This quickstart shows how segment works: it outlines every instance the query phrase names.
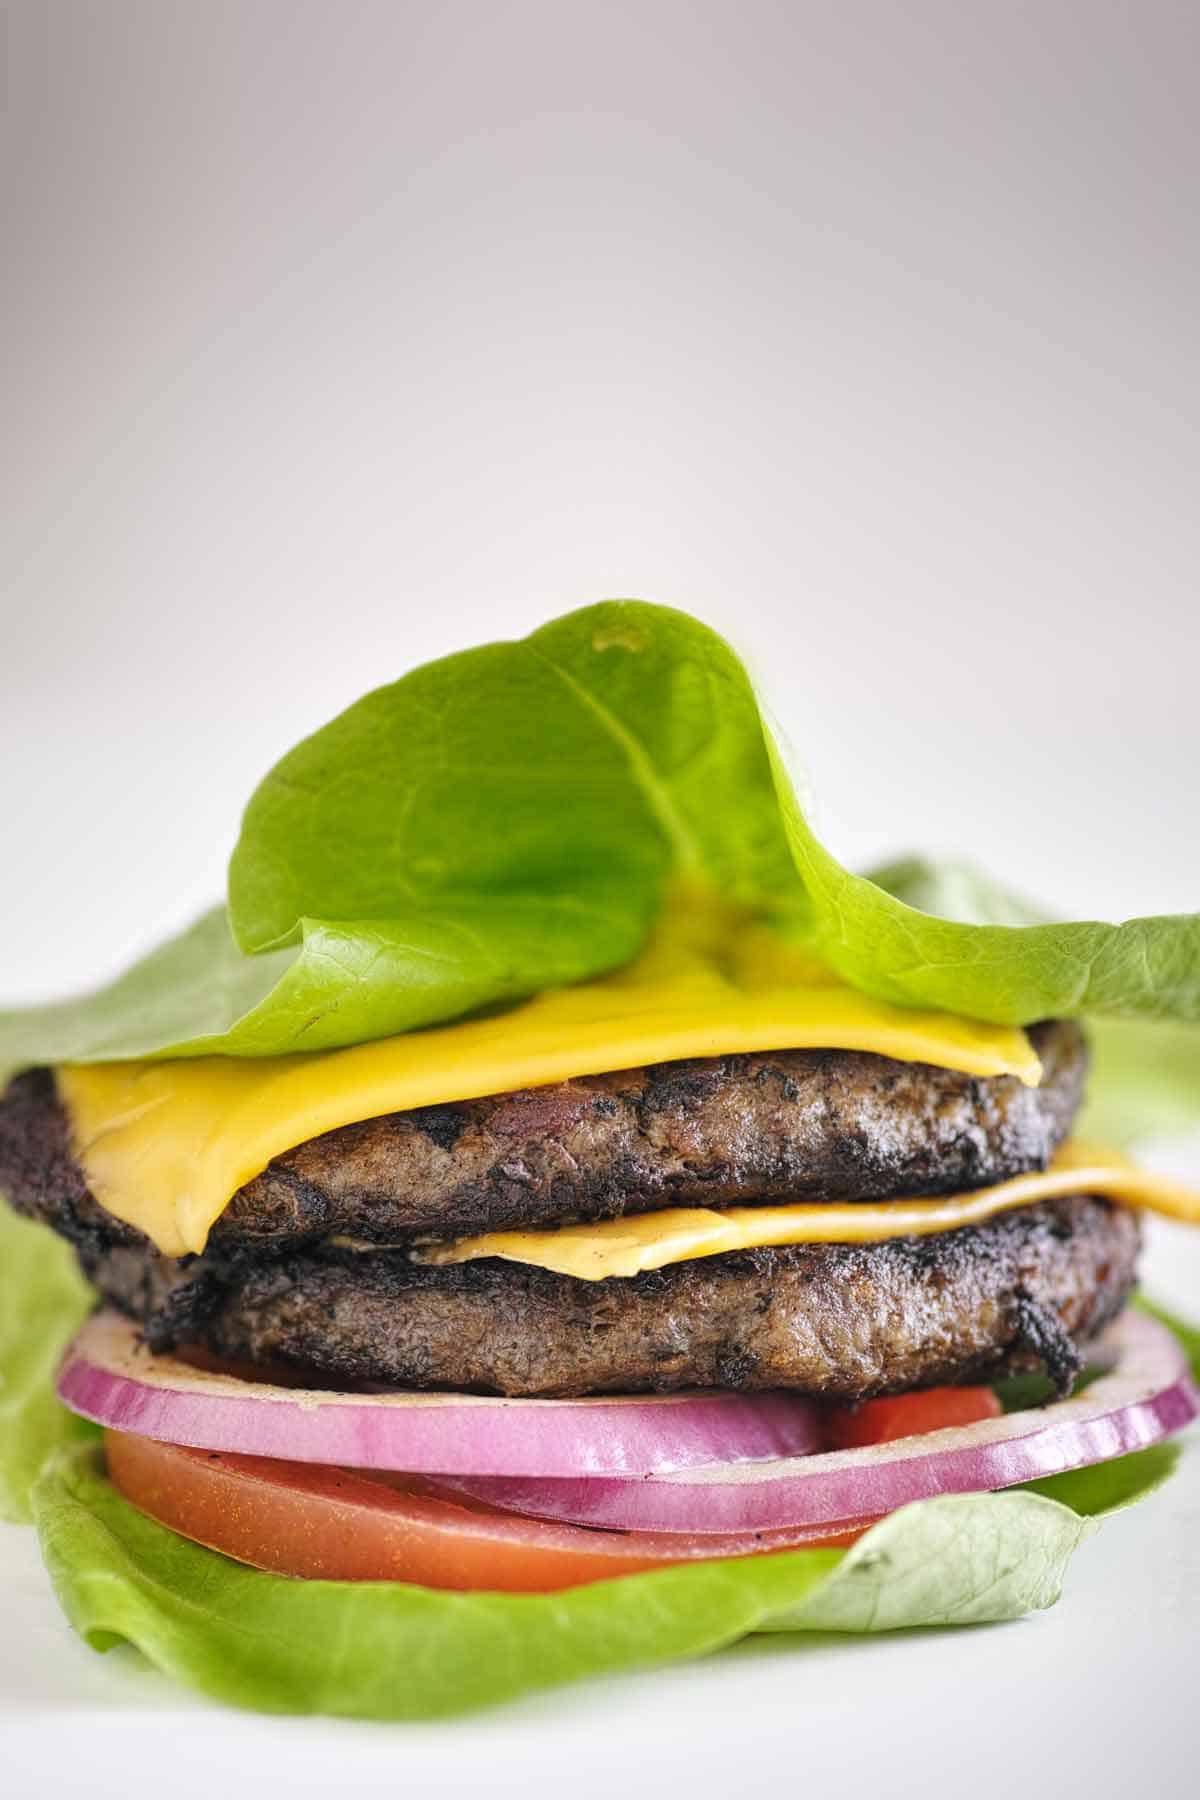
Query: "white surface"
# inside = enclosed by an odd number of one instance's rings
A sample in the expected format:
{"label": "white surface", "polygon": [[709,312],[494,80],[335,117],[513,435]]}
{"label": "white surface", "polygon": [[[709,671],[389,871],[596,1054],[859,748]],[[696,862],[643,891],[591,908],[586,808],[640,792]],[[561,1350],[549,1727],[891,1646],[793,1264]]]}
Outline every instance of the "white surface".
{"label": "white surface", "polygon": [[[1172,0],[1014,5],[610,0],[609,5],[126,0],[117,8],[14,0],[4,242],[11,271],[0,733],[5,782],[0,993],[16,1000],[95,980],[217,894],[241,802],[276,754],[364,689],[421,659],[610,593],[636,593],[690,607],[737,637],[814,779],[829,840],[853,862],[916,846],[965,852],[1062,909],[1114,915],[1194,906],[1200,886],[1196,463],[1200,281],[1194,231],[1200,14]],[[910,1641],[745,1649],[705,1666],[582,1690],[451,1727],[373,1729],[252,1720],[189,1703],[123,1657],[95,1658],[65,1633],[24,1534],[0,1538],[0,1790],[12,1795],[298,1791],[747,1791],[773,1785],[824,1793],[1184,1794],[1193,1716],[1199,1481],[1189,1475],[1081,1553],[1062,1609],[1014,1628]],[[1161,1233],[1154,1285],[1200,1311],[1196,1247]]]}

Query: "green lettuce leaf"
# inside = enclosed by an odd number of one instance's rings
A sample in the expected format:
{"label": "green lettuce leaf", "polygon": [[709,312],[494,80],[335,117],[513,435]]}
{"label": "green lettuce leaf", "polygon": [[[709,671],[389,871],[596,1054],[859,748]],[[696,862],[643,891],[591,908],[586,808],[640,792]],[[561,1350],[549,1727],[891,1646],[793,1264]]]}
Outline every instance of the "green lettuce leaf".
{"label": "green lettuce leaf", "polygon": [[[1121,1144],[1185,1133],[1200,1124],[1200,1027],[1195,1022],[1166,1018],[1121,1018],[1089,1015],[1087,1022],[1092,1056],[1084,1108],[1075,1126],[1079,1134]],[[960,923],[997,926],[1051,924],[1047,910],[1006,891],[977,869],[963,863],[938,863],[912,856],[872,871],[873,883],[909,907]]]}
{"label": "green lettuce leaf", "polygon": [[1200,1384],[1200,1330],[1187,1324],[1175,1315],[1143,1294],[1138,1294],[1132,1302],[1136,1307],[1159,1321],[1171,1331],[1183,1348],[1188,1358],[1193,1378]]}
{"label": "green lettuce leaf", "polygon": [[1054,922],[1047,910],[1028,898],[1002,887],[976,865],[960,860],[933,860],[916,854],[890,861],[867,872],[866,879],[908,908],[946,920],[972,925],[1010,926],[1014,927],[1040,925]]}
{"label": "green lettuce leaf", "polygon": [[408,1721],[454,1715],[588,1677],[654,1667],[718,1650],[751,1633],[864,1633],[1005,1621],[1056,1603],[1070,1556],[1100,1518],[1155,1490],[1176,1462],[1178,1447],[1162,1445],[1101,1466],[1003,1493],[944,1497],[907,1507],[883,1521],[847,1552],[813,1550],[654,1572],[547,1595],[459,1594],[393,1584],[298,1582],[248,1569],[175,1536],[126,1504],[104,1478],[97,1453],[86,1448],[58,1453],[39,1482],[34,1500],[45,1559],[71,1624],[98,1650],[132,1642],[157,1668],[215,1698],[258,1710]]}
{"label": "green lettuce leaf", "polygon": [[263,1711],[331,1714],[385,1720],[441,1718],[591,1676],[652,1667],[717,1650],[752,1632],[865,1632],[1006,1620],[1055,1603],[1069,1557],[1094,1524],[1049,1497],[1024,1493],[940,1498],[905,1509],[885,1520],[848,1552],[808,1551],[658,1571],[543,1596],[444,1592],[395,1584],[301,1582],[250,1570],[174,1535],[125,1503],[103,1476],[95,1450],[60,1451],[37,1485],[35,1503],[44,1557],[61,1602],[73,1626],[98,1649],[129,1641],[162,1671],[220,1700]]}
{"label": "green lettuce leaf", "polygon": [[250,953],[293,940],[303,919],[388,920],[471,902],[506,903],[512,896],[629,906],[639,927],[674,877],[753,903],[791,890],[796,883],[774,798],[757,701],[741,663],[719,637],[683,614],[627,601],[590,607],[547,625],[520,642],[495,644],[432,663],[368,695],[284,757],[251,798],[229,872],[230,915],[239,946]]}
{"label": "green lettuce leaf", "polygon": [[[433,1024],[608,971],[635,956],[670,892],[702,888],[798,929],[849,983],[889,1000],[1021,1025],[1049,1015],[1097,1014],[1200,1023],[1200,915],[1138,919],[1121,924],[1050,922],[970,873],[910,860],[868,878],[847,872],[813,834],[765,724],[746,672],[726,643],[697,621],[672,610],[626,600],[575,611],[517,642],[494,644],[440,660],[368,695],[286,755],[251,798],[230,867],[227,907],[216,909],[101,992],[62,1004],[0,1014],[0,1070],[25,1063],[213,1053],[253,1055],[324,1049]],[[1121,1089],[1135,1057],[1107,1058]],[[1183,1036],[1162,1052],[1174,1069],[1182,1056]]]}
{"label": "green lettuce leaf", "polygon": [[1177,1440],[1158,1443],[1114,1459],[1024,1484],[1020,1491],[1042,1495],[1068,1507],[1081,1516],[1099,1519],[1124,1510],[1156,1491],[1176,1469],[1183,1453],[1183,1446]]}
{"label": "green lettuce leaf", "polygon": [[591,960],[599,955],[615,966],[629,959],[640,943],[640,929],[617,906],[608,914],[564,901],[536,903],[510,898],[496,917],[493,902],[446,904],[436,916],[332,924],[303,919],[300,946],[247,956],[234,943],[225,909],[215,908],[102,990],[84,999],[0,1015],[0,1072],[29,1064],[209,1055],[253,1056],[328,1049],[405,1031],[592,975]]}
{"label": "green lettuce leaf", "polygon": [[446,1716],[592,1675],[651,1667],[718,1649],[751,1632],[856,1632],[1005,1620],[1056,1601],[1067,1560],[1098,1517],[1154,1490],[1178,1453],[1167,1445],[1007,1493],[940,1498],[910,1507],[882,1522],[848,1552],[818,1550],[655,1572],[547,1596],[448,1593],[403,1585],[298,1582],[251,1570],[175,1536],[125,1503],[103,1476],[92,1428],[73,1417],[52,1396],[54,1365],[92,1299],[67,1247],[44,1227],[0,1212],[0,1492],[12,1517],[33,1511],[51,1578],[71,1623],[99,1650],[128,1641],[164,1672],[216,1698],[262,1710],[406,1720]]}
{"label": "green lettuce leaf", "polygon": [[1094,1018],[1088,1022],[1092,1055],[1084,1106],[1076,1127],[1079,1133],[1126,1145],[1151,1139],[1182,1136],[1200,1127],[1200,1028],[1193,1024],[1170,1020]]}
{"label": "green lettuce leaf", "polygon": [[[870,878],[851,874],[818,841],[802,812],[776,751],[777,786],[798,868],[812,912],[811,934],[814,947],[848,983],[896,1004],[939,1008],[998,1023],[1028,1024],[1042,1018],[1105,1014],[1200,1021],[1200,914],[1136,918],[1117,925],[1091,921],[1070,923],[988,922],[945,916],[908,902]],[[946,890],[926,884],[925,902],[937,906]]]}
{"label": "green lettuce leaf", "polygon": [[633,958],[671,888],[689,883],[767,912],[795,912],[804,903],[778,810],[757,702],[741,663],[718,636],[684,614],[633,602],[610,602],[572,613],[520,642],[490,645],[430,664],[369,695],[286,755],[251,798],[230,867],[228,910],[216,909],[103,991],[69,1003],[0,1014],[0,1070],[28,1063],[216,1053],[253,1055],[325,1049],[428,1025],[601,973]]}
{"label": "green lettuce leaf", "polygon": [[96,1433],[57,1401],[53,1387],[55,1372],[64,1348],[94,1305],[95,1297],[80,1272],[72,1248],[40,1224],[16,1217],[0,1198],[0,1519],[25,1523],[32,1518],[30,1492],[39,1472],[54,1449]]}

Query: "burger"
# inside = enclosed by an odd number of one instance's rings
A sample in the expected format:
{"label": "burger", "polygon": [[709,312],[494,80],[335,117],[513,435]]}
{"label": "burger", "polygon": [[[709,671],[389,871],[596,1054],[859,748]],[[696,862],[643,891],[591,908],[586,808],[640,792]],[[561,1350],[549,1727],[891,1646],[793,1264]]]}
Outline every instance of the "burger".
{"label": "burger", "polygon": [[[751,1630],[1007,1617],[1054,1599],[1063,1562],[1093,1517],[1159,1481],[1197,1404],[1180,1337],[1130,1305],[1145,1210],[1200,1223],[1200,1197],[1094,1138],[1106,1106],[1127,1126],[1143,1083],[1122,1081],[1114,1044],[1153,1040],[1181,1089],[1198,1086],[1190,1026],[1200,1017],[1200,918],[1168,917],[1110,925],[1043,921],[974,877],[904,863],[867,880],[844,871],[811,831],[741,663],[720,639],[687,615],[630,601],[570,613],[523,640],[448,657],[369,695],[284,757],[249,801],[225,903],[97,995],[0,1017],[0,1186],[13,1206],[0,1295],[22,1374],[0,1449],[14,1506],[24,1470],[52,1576],[72,1620],[98,1644],[128,1637],[174,1673],[244,1704],[418,1717],[578,1674],[708,1648]],[[529,1652],[484,1667],[480,1646],[499,1621]],[[321,1658],[352,1618],[371,1624],[361,1658]],[[1102,1074],[1081,1136],[1091,1039]],[[65,1340],[56,1403],[44,1383]],[[418,1653],[426,1687],[400,1679]],[[430,1675],[431,1644],[453,1646]]]}

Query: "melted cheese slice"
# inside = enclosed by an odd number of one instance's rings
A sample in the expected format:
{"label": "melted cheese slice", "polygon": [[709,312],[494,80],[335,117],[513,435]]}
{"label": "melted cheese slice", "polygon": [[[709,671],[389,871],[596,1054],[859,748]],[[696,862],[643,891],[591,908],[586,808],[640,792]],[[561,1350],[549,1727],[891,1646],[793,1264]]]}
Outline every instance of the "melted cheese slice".
{"label": "melted cheese slice", "polygon": [[57,1072],[59,1091],[69,1113],[73,1146],[94,1195],[109,1213],[143,1231],[166,1254],[202,1253],[210,1229],[236,1191],[278,1155],[321,1133],[382,1114],[658,1062],[757,1050],[822,1047],[866,1051],[986,1077],[1008,1074],[1036,1086],[1042,1069],[1025,1032],[941,1013],[895,1008],[842,984],[827,968],[762,926],[698,907],[675,911],[639,959],[611,976],[543,994],[501,1013],[325,1053],[272,1058],[221,1058],[63,1066]]}
{"label": "melted cheese slice", "polygon": [[1119,1152],[1075,1141],[1061,1148],[1046,1171],[1015,1178],[989,1188],[951,1196],[878,1202],[826,1203],[716,1209],[669,1209],[639,1216],[547,1229],[495,1232],[423,1248],[414,1254],[414,1261],[442,1265],[496,1257],[591,1281],[631,1276],[675,1263],[747,1249],[813,1243],[866,1243],[902,1236],[933,1234],[984,1221],[1002,1212],[1059,1196],[1094,1194],[1131,1207],[1153,1210],[1193,1224],[1200,1224],[1200,1192],[1138,1168]]}

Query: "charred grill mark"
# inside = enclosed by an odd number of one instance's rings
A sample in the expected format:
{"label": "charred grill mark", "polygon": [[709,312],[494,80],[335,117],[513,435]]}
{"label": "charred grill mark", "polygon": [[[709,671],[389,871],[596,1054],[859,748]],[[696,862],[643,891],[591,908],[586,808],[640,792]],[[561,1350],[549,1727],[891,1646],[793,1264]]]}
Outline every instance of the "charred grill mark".
{"label": "charred grill mark", "polygon": [[404,1117],[412,1128],[425,1134],[438,1149],[448,1153],[454,1150],[467,1125],[467,1118],[461,1108],[453,1103],[411,1109]]}
{"label": "charred grill mark", "polygon": [[[1027,1351],[1033,1359],[1041,1364],[1048,1378],[1053,1382],[1057,1396],[1063,1398],[1070,1394],[1082,1365],[1082,1359],[1079,1350],[1054,1310],[1028,1292],[1019,1289],[1014,1299],[1013,1310],[1016,1327],[1014,1352]],[[1112,1274],[1108,1264],[1102,1261],[1096,1269],[1097,1281],[1103,1286]]]}

